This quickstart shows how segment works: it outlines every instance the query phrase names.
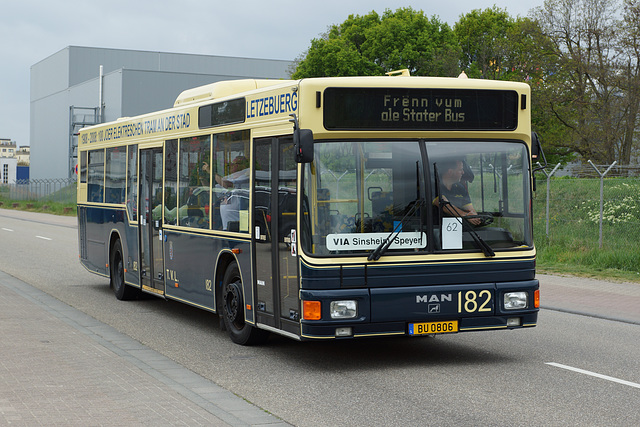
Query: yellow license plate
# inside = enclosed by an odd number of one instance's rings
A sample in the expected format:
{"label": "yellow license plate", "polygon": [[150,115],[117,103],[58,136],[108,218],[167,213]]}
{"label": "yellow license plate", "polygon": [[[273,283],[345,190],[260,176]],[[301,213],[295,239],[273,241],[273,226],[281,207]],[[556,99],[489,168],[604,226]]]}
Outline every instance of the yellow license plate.
{"label": "yellow license plate", "polygon": [[408,324],[409,335],[435,334],[448,333],[458,332],[458,321],[443,321],[439,322],[413,323]]}

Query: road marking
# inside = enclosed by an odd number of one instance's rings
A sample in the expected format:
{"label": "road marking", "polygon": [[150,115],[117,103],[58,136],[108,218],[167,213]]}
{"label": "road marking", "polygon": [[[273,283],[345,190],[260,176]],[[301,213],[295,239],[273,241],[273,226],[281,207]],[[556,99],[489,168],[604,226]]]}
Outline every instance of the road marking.
{"label": "road marking", "polygon": [[556,367],[588,375],[603,379],[625,385],[637,388],[640,388],[640,384],[628,381],[589,371],[573,367],[552,362],[545,363],[545,364]]}
{"label": "road marking", "polygon": [[9,232],[13,232],[14,230],[8,228],[4,228],[3,226],[2,230]]}
{"label": "road marking", "polygon": [[50,238],[37,235],[37,236],[34,237],[45,240],[50,240],[48,241],[54,240]]}

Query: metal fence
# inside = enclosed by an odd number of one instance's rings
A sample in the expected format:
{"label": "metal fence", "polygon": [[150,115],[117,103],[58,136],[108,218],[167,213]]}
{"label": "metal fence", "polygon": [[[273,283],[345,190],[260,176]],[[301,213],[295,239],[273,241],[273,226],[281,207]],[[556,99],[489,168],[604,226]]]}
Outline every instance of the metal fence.
{"label": "metal fence", "polygon": [[75,178],[69,179],[65,178],[59,179],[40,179],[18,180],[14,183],[0,185],[0,196],[9,200],[32,201],[42,201],[66,203],[72,204],[76,202],[76,182]]}
{"label": "metal fence", "polygon": [[[536,191],[533,198],[534,230],[537,244],[561,245],[574,248],[578,251],[591,249],[595,247],[617,250],[628,250],[640,253],[640,172],[640,166],[619,165],[615,163],[611,165],[596,165],[589,162],[586,164],[550,165],[536,174]],[[59,202],[73,204],[76,200],[76,179],[31,179],[0,185],[0,197],[11,200]],[[332,173],[338,187],[342,177]]]}
{"label": "metal fence", "polygon": [[640,166],[619,165],[615,163],[608,165],[596,165],[589,161],[586,165],[551,165],[536,174],[536,182],[537,190],[534,196],[534,227],[537,243],[546,241],[551,245],[561,245],[585,251],[596,247],[619,251],[628,250],[640,253],[640,173]]}

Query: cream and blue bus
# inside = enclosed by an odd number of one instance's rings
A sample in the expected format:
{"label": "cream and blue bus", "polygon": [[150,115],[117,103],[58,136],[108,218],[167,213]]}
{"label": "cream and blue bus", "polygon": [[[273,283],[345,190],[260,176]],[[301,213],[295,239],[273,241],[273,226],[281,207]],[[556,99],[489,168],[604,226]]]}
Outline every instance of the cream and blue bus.
{"label": "cream and blue bus", "polygon": [[88,271],[107,277],[118,300],[136,299],[142,292],[215,312],[234,342],[245,345],[263,342],[271,332],[299,340],[318,340],[389,336],[415,336],[536,326],[539,305],[539,284],[535,277],[535,251],[532,235],[532,159],[540,147],[530,127],[531,98],[528,84],[463,78],[404,77],[396,76],[224,81],[182,92],[170,109],[85,128],[79,134],[78,216],[80,261]]}

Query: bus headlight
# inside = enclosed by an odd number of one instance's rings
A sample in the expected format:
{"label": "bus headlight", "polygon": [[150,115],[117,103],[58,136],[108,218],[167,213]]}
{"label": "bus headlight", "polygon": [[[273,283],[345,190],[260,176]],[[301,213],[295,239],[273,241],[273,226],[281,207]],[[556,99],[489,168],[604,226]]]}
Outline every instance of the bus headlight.
{"label": "bus headlight", "polygon": [[528,293],[520,291],[518,292],[508,292],[504,293],[504,310],[511,310],[524,309],[528,307]]}
{"label": "bus headlight", "polygon": [[357,315],[357,302],[354,300],[347,300],[343,301],[332,301],[330,304],[330,315],[332,319],[346,319],[355,318]]}

